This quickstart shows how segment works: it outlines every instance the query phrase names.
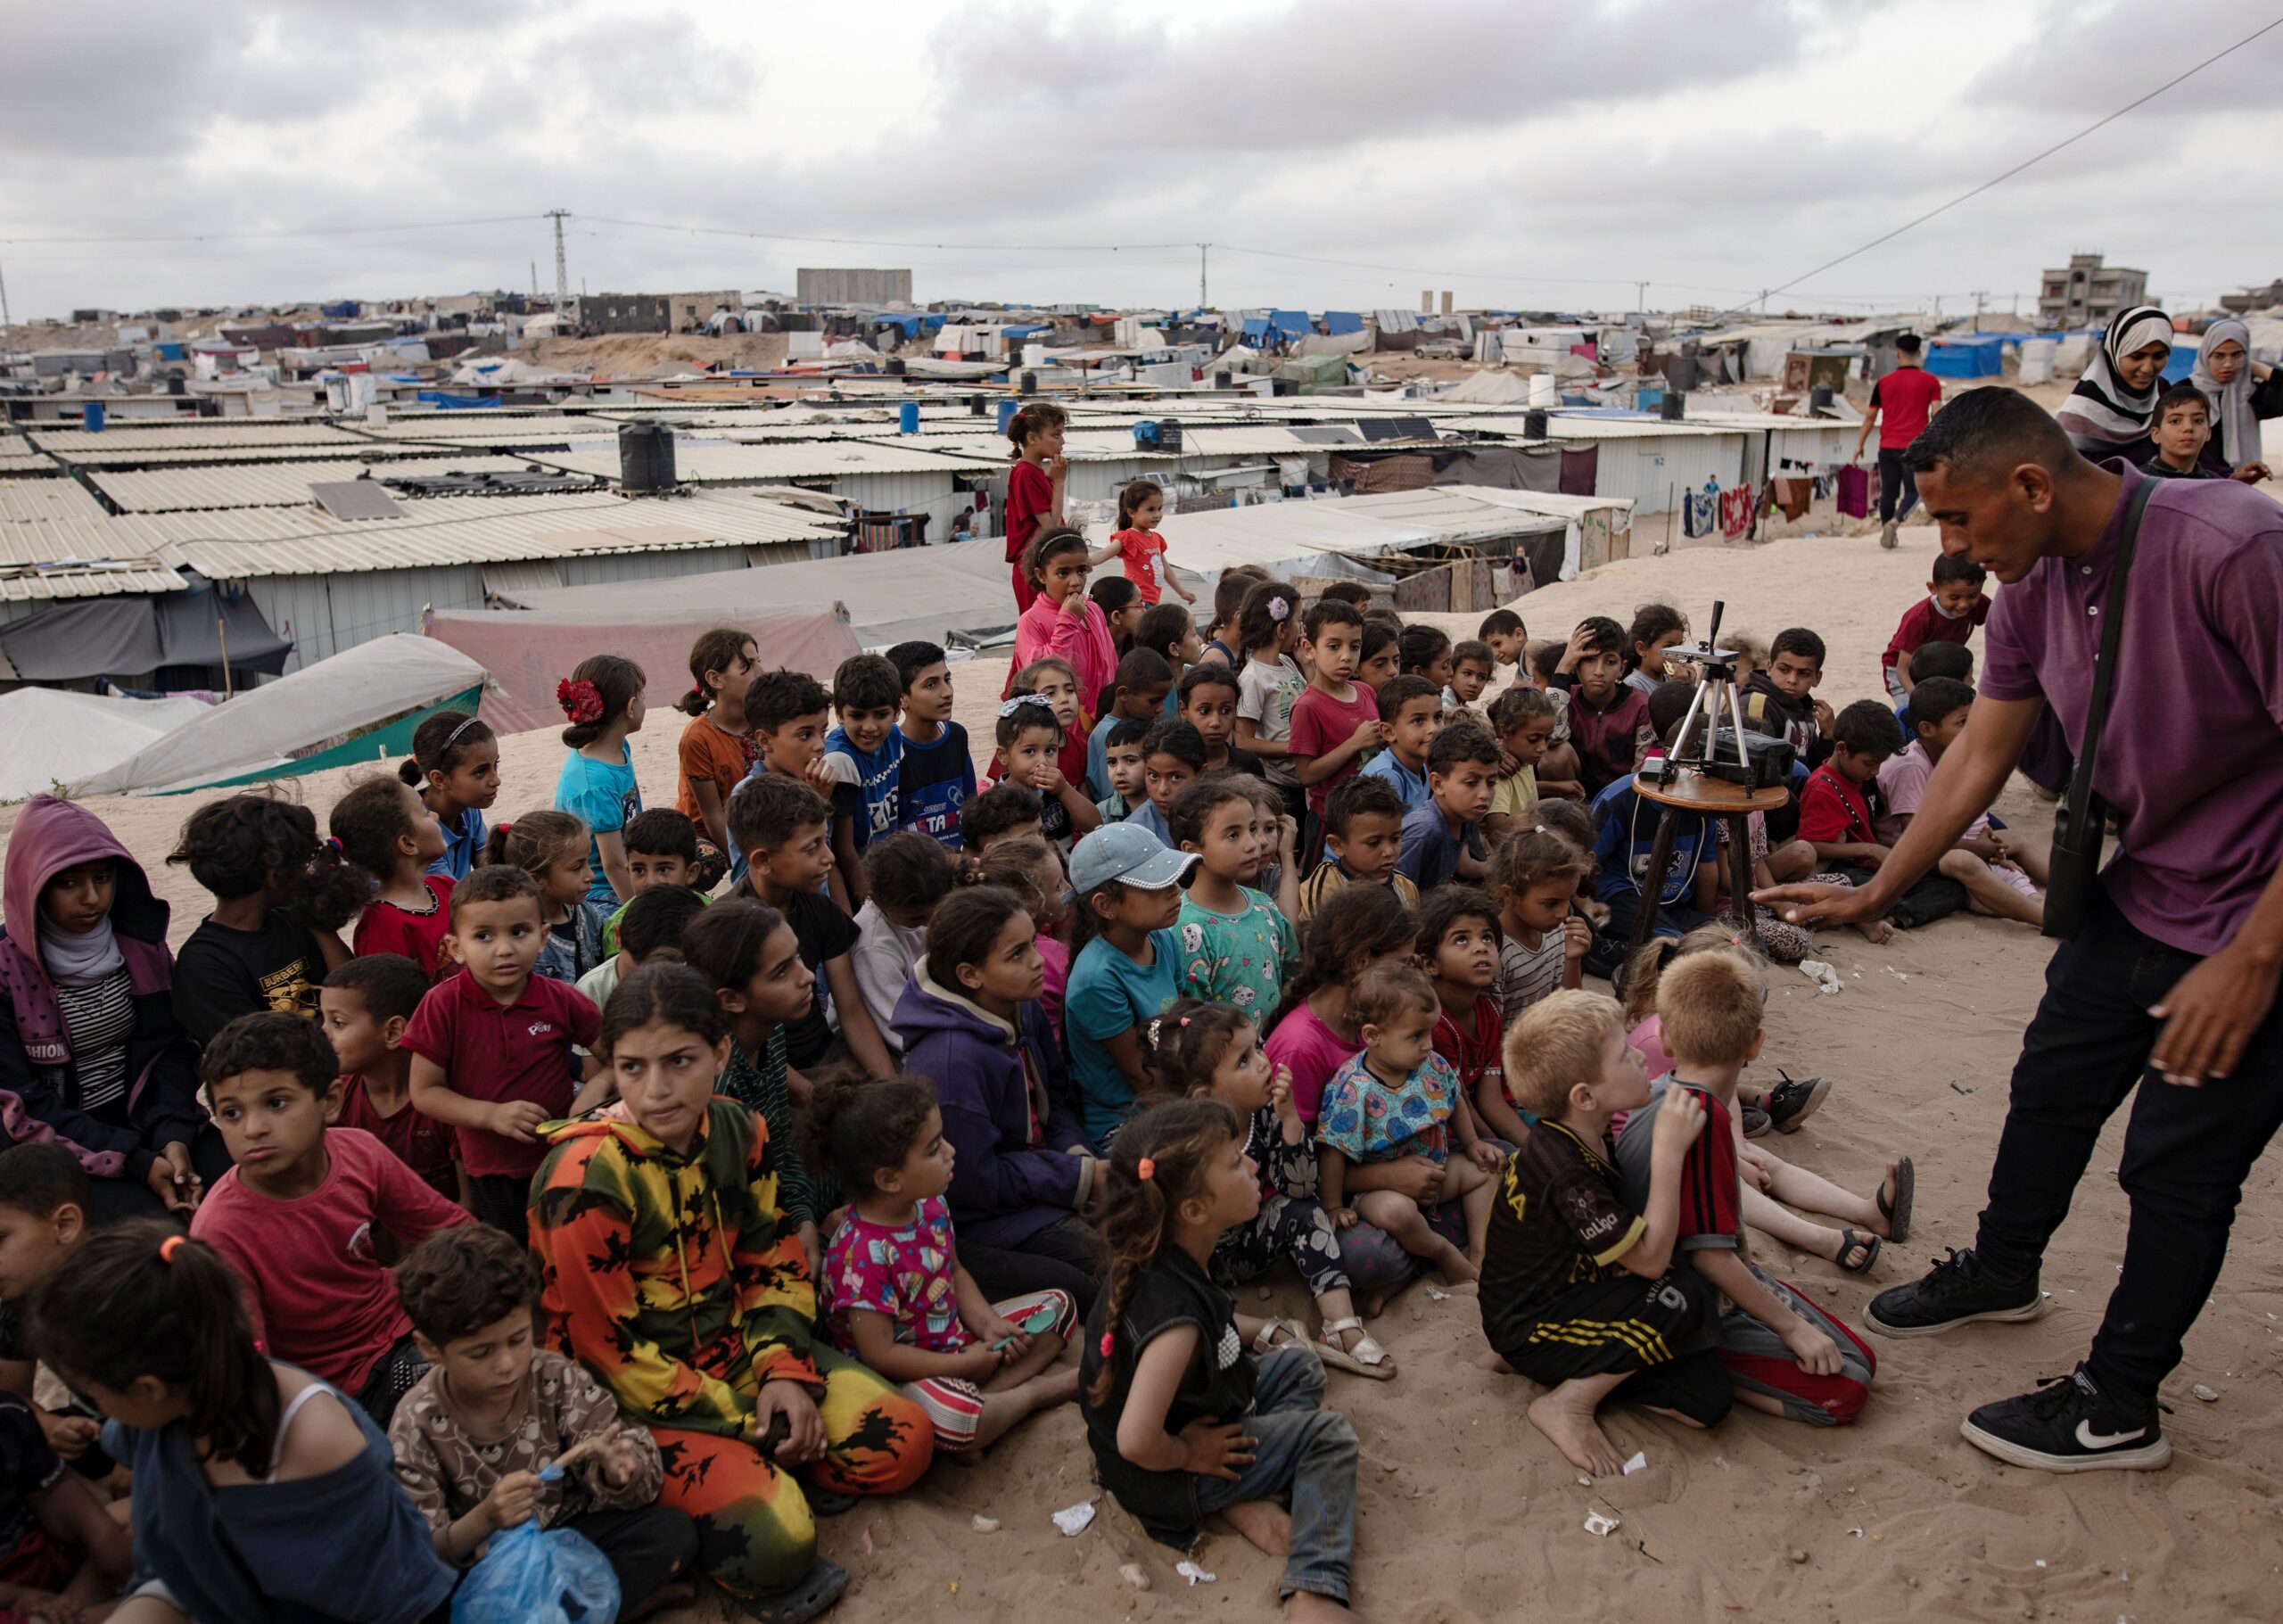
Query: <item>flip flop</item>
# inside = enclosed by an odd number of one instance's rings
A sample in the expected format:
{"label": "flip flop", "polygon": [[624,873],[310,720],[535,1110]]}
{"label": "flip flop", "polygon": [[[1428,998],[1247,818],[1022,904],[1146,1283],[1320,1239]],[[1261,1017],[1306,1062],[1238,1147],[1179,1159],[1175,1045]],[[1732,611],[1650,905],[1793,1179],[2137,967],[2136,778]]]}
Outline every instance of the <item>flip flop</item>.
{"label": "flip flop", "polygon": [[1908,1240],[1915,1195],[1915,1168],[1911,1157],[1905,1155],[1897,1159],[1894,1173],[1894,1192],[1891,1201],[1886,1193],[1883,1179],[1875,1199],[1875,1206],[1890,1225],[1890,1239],[1899,1243]]}
{"label": "flip flop", "polygon": [[831,1609],[845,1593],[850,1579],[846,1570],[837,1564],[819,1557],[801,1582],[791,1590],[765,1597],[735,1597],[739,1611],[763,1624],[807,1624]]}
{"label": "flip flop", "polygon": [[[1845,1272],[1857,1274],[1867,1274],[1875,1265],[1882,1249],[1881,1237],[1859,1232],[1849,1228],[1840,1230],[1842,1241],[1838,1257],[1832,1260]],[[1859,1247],[1865,1253],[1859,1264],[1850,1265],[1845,1260],[1848,1254]]]}
{"label": "flip flop", "polygon": [[[1324,1323],[1322,1337],[1312,1343],[1322,1361],[1329,1366],[1371,1380],[1381,1381],[1390,1380],[1398,1373],[1392,1356],[1363,1329],[1363,1320],[1353,1316]],[[1331,1339],[1351,1331],[1360,1333],[1353,1349],[1344,1349]]]}

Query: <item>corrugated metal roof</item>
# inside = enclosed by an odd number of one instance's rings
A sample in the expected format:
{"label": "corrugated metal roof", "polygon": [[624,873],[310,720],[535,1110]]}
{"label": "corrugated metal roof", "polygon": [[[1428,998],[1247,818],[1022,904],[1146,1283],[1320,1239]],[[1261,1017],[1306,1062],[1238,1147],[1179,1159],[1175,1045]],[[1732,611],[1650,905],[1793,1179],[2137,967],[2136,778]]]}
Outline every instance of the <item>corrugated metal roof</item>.
{"label": "corrugated metal roof", "polygon": [[615,434],[615,423],[590,415],[570,415],[560,412],[526,415],[471,410],[409,417],[392,416],[385,425],[363,431],[371,438],[386,441],[423,440],[451,444],[513,441],[521,443],[552,442]]}
{"label": "corrugated metal roof", "polygon": [[72,466],[91,468],[111,466],[162,467],[201,465],[219,466],[268,462],[367,458],[403,459],[466,454],[458,448],[437,448],[417,445],[395,445],[345,435],[339,442],[267,446],[195,447],[173,449],[106,449],[73,452],[66,460]]}
{"label": "corrugated metal roof", "polygon": [[[126,512],[143,512],[303,506],[312,503],[311,482],[349,481],[367,471],[352,461],[267,463],[235,466],[171,467],[139,471],[89,470],[91,482]],[[453,473],[532,472],[531,463],[506,455],[457,455],[388,462],[370,468],[372,478],[433,476]]]}
{"label": "corrugated metal roof", "polygon": [[[866,441],[750,445],[721,441],[681,440],[676,445],[676,477],[688,483],[833,477],[845,474],[915,473],[972,474],[1002,467],[1006,460],[959,456],[910,444],[885,444]],[[620,463],[615,446],[601,449],[581,449],[543,458],[548,466],[617,477]]]}
{"label": "corrugated metal roof", "polygon": [[82,429],[50,428],[37,424],[27,425],[26,433],[42,449],[66,458],[83,452],[236,448],[267,445],[339,444],[354,441],[342,430],[322,421],[301,419],[238,421],[189,419],[178,424],[142,425],[129,421],[92,434]]}
{"label": "corrugated metal roof", "polygon": [[642,501],[599,491],[535,498],[435,498],[411,504],[405,518],[353,522],[338,521],[319,510],[267,507],[138,515],[113,521],[175,547],[185,563],[217,580],[490,564],[589,554],[808,542],[838,537],[844,526],[814,512],[728,492]]}
{"label": "corrugated metal roof", "polygon": [[42,523],[62,518],[103,517],[106,511],[99,500],[74,479],[53,478],[0,479],[0,525]]}

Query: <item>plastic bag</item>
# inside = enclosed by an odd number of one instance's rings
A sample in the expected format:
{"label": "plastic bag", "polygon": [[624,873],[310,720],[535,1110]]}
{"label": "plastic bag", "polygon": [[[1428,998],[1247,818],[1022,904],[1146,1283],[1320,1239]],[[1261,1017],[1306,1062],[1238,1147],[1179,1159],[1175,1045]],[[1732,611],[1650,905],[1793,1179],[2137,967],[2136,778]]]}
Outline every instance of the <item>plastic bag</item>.
{"label": "plastic bag", "polygon": [[485,1555],[468,1573],[454,1595],[451,1624],[614,1624],[621,1600],[616,1579],[606,1557],[590,1542],[570,1529],[543,1531],[536,1517],[492,1538]]}

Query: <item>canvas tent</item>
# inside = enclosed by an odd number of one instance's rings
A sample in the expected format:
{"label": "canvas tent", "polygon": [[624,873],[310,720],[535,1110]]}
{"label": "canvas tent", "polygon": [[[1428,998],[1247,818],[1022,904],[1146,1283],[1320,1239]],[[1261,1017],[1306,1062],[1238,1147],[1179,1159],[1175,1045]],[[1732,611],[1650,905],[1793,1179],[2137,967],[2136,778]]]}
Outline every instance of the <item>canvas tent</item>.
{"label": "canvas tent", "polygon": [[[829,604],[811,607],[780,602],[778,592],[753,593],[750,585],[799,566],[784,565],[668,580],[532,591],[516,598],[539,606],[523,609],[433,613],[426,622],[429,637],[490,672],[493,687],[483,713],[496,730],[510,732],[564,724],[556,686],[586,654],[606,651],[635,660],[648,679],[647,702],[660,711],[689,690],[688,652],[697,636],[718,624],[735,625],[754,636],[763,667],[802,670],[828,681],[842,660],[861,650],[856,638]],[[999,588],[1007,593],[1002,565]]]}
{"label": "canvas tent", "polygon": [[394,761],[408,754],[411,731],[427,713],[448,705],[472,711],[480,701],[486,676],[482,667],[452,647],[413,635],[392,634],[371,640],[208,710],[123,760],[69,786],[71,795],[177,792],[312,771],[357,762]]}
{"label": "canvas tent", "polygon": [[169,667],[230,668],[234,672],[275,674],[282,671],[293,646],[273,631],[251,597],[211,586],[192,574],[190,589],[171,593],[125,594],[75,600],[0,628],[0,647],[19,676],[28,681],[70,682],[101,677],[139,678]]}
{"label": "canvas tent", "polygon": [[210,709],[205,701],[185,696],[148,700],[29,686],[0,697],[0,801],[16,802],[87,778],[155,743],[163,735]]}

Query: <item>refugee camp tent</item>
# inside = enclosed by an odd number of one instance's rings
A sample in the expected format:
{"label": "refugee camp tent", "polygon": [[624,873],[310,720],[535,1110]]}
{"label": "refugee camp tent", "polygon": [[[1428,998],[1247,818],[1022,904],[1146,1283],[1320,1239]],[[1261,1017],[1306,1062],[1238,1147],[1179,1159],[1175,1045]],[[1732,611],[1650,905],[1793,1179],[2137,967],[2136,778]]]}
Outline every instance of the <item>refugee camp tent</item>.
{"label": "refugee camp tent", "polygon": [[[490,672],[492,686],[483,713],[493,727],[511,733],[563,722],[556,685],[583,654],[606,650],[634,660],[649,678],[648,703],[660,713],[688,690],[688,653],[699,634],[724,622],[745,629],[754,638],[764,667],[802,670],[824,680],[861,646],[829,603],[788,606],[762,583],[802,565],[787,565],[664,580],[537,590],[510,596],[534,607],[518,610],[435,612],[427,618],[428,637]],[[999,578],[1000,593],[1012,604],[1002,562]],[[922,556],[908,550],[875,556],[896,560]]]}
{"label": "refugee camp tent", "polygon": [[0,697],[0,801],[17,802],[90,776],[128,757],[210,708],[206,700],[183,696],[150,700],[29,686]]}
{"label": "refugee camp tent", "polygon": [[1926,369],[1936,376],[1957,378],[1977,378],[2002,376],[2004,340],[1999,335],[1976,335],[1937,341],[1929,346],[1925,362]]}
{"label": "refugee camp tent", "polygon": [[189,589],[175,592],[114,595],[73,600],[0,627],[0,647],[18,676],[28,681],[70,682],[98,678],[143,678],[167,668],[228,668],[235,673],[276,674],[283,670],[293,646],[272,630],[250,596],[209,583],[187,572]]}
{"label": "refugee camp tent", "polygon": [[359,762],[394,762],[408,754],[412,732],[427,715],[441,708],[476,710],[487,675],[482,666],[450,647],[414,635],[396,633],[368,641],[218,705],[176,728],[130,756],[68,786],[70,794],[173,793],[292,776]]}

